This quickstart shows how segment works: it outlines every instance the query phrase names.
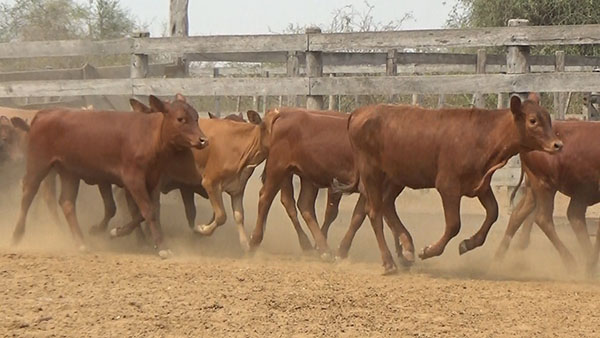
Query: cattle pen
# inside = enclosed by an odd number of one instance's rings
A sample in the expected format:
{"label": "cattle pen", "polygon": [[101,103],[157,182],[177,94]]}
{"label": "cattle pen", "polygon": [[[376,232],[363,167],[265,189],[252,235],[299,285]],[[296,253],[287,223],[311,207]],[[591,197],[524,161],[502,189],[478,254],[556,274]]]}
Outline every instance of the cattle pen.
{"label": "cattle pen", "polygon": [[[6,216],[0,223],[0,317],[0,336],[200,336],[223,337],[388,336],[449,337],[598,336],[600,289],[598,278],[565,272],[549,243],[536,232],[529,251],[516,251],[501,263],[491,261],[499,233],[490,233],[490,244],[460,257],[453,241],[443,257],[418,262],[395,276],[381,277],[377,247],[368,224],[364,224],[346,261],[322,262],[315,253],[301,253],[284,210],[273,210],[264,246],[250,256],[237,246],[237,235],[231,223],[221,227],[211,238],[195,235],[183,224],[181,206],[164,202],[165,233],[176,254],[166,261],[156,258],[151,247],[140,247],[134,238],[90,237],[90,253],[78,253],[65,229],[52,228],[48,217],[38,215],[34,203],[28,241],[18,248],[8,243],[16,215],[15,200],[0,209]],[[573,45],[600,45],[600,24],[584,25],[530,26],[526,20],[511,19],[506,27],[343,33],[327,33],[313,27],[300,34],[187,36],[187,12],[171,10],[172,37],[152,37],[146,32],[133,32],[128,37],[112,40],[19,41],[0,43],[0,106],[34,110],[59,105],[77,107],[92,105],[100,109],[130,110],[128,99],[184,94],[201,115],[209,111],[219,116],[250,109],[263,113],[280,106],[304,106],[311,109],[349,112],[364,104],[376,102],[408,103],[431,107],[470,107],[507,108],[511,94],[542,93],[542,101],[555,118],[596,119],[600,84],[600,56],[569,55],[560,49]],[[403,194],[396,203],[399,215],[414,236],[418,247],[438,237],[444,221],[439,197]],[[521,170],[517,156],[493,175],[492,186],[505,194],[517,184]],[[83,225],[93,223],[99,215],[100,201],[96,190],[82,185],[82,203],[78,205]],[[341,213],[327,240],[336,246],[350,222],[355,195],[340,205]],[[260,169],[248,184],[245,205],[247,211],[246,230],[255,224]],[[464,204],[463,230],[472,233],[484,218],[475,198]],[[571,248],[577,244],[570,230],[560,226],[559,232]],[[198,208],[202,220],[210,218],[211,208],[205,200]],[[494,227],[503,232],[508,217],[502,214]],[[549,46],[559,49],[549,54],[540,54],[538,49]],[[115,225],[129,216],[119,208]],[[317,211],[322,212],[325,204],[319,202]]]}
{"label": "cattle pen", "polygon": [[[535,92],[553,93],[552,108],[556,118],[566,118],[572,93],[584,93],[584,106],[579,118],[592,119],[595,111],[593,92],[597,91],[600,73],[592,71],[600,67],[600,57],[567,55],[560,50],[553,55],[534,55],[530,53],[531,47],[550,46],[592,45],[600,42],[600,25],[546,26],[529,26],[526,20],[514,19],[505,27],[350,33],[322,33],[318,28],[306,30],[305,34],[274,34],[264,35],[149,37],[149,33],[135,33],[126,38],[103,41],[86,41],[80,40],[0,43],[0,58],[6,62],[36,58],[47,60],[59,58],[107,58],[122,55],[131,64],[120,66],[94,67],[89,62],[78,68],[22,70],[0,73],[0,102],[4,105],[38,108],[57,104],[86,105],[93,103],[97,108],[127,109],[126,98],[151,94],[166,96],[181,93],[187,96],[213,98],[197,109],[217,113],[247,109],[264,110],[274,106],[306,104],[307,108],[349,110],[360,105],[360,96],[376,96],[392,102],[395,96],[409,95],[412,104],[424,104],[423,95],[436,96],[435,105],[441,107],[447,105],[446,96],[454,94],[467,94],[472,106],[485,107],[487,97],[501,109],[507,106],[509,93]],[[519,174],[518,163],[512,161],[508,167],[495,174],[494,186],[515,186]],[[149,61],[166,55],[177,58],[171,63]],[[342,97],[350,98],[350,103],[342,107]],[[228,97],[234,102],[227,107],[223,98]],[[498,52],[500,47],[506,47],[505,55]],[[246,67],[232,67],[232,65],[251,65]],[[495,51],[488,55],[486,48]]]}

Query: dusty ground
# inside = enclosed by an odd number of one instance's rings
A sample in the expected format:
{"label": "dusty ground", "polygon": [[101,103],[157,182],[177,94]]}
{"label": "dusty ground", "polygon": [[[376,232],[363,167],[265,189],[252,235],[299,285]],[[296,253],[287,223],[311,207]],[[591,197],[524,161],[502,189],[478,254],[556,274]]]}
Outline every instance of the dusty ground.
{"label": "dusty ground", "polygon": [[[65,225],[58,227],[49,222],[41,205],[34,206],[23,243],[17,249],[8,245],[16,214],[15,202],[20,195],[6,192],[0,198],[3,217],[0,224],[0,336],[28,337],[65,336],[163,336],[168,337],[191,336],[414,336],[431,337],[448,336],[585,337],[600,336],[600,284],[598,278],[586,279],[581,272],[567,275],[557,255],[539,230],[535,229],[532,245],[527,251],[512,251],[503,263],[492,263],[491,258],[506,223],[506,216],[499,220],[484,247],[460,257],[457,252],[459,240],[471,235],[483,219],[480,208],[471,201],[465,201],[464,226],[457,240],[452,241],[442,257],[418,262],[412,269],[393,276],[381,276],[380,256],[368,223],[360,230],[347,261],[333,264],[321,262],[312,255],[301,255],[293,232],[277,200],[273,205],[263,246],[254,257],[245,257],[239,248],[233,224],[227,223],[210,238],[195,237],[184,225],[181,205],[173,198],[167,198],[162,218],[176,258],[162,261],[146,248],[139,248],[134,238],[114,240],[86,236],[92,251],[83,255],[75,251]],[[443,220],[439,199],[426,194],[412,193],[398,200],[399,212],[411,232],[419,249],[441,236]],[[99,218],[98,195],[93,189],[83,188],[78,209],[84,231]],[[333,226],[329,242],[335,248],[345,229],[355,197],[347,197],[339,218]],[[253,228],[255,218],[257,186],[253,184],[246,197],[247,229]],[[560,234],[574,254],[579,254],[570,228],[560,227]],[[207,218],[201,212],[208,204],[199,201],[199,221]],[[122,222],[122,216],[112,223]]]}

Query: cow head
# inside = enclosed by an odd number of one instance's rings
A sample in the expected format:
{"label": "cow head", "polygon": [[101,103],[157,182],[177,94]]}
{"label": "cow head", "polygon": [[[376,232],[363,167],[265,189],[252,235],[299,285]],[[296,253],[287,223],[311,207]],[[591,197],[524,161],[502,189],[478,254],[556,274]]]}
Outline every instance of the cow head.
{"label": "cow head", "polygon": [[18,117],[13,117],[9,119],[5,116],[0,116],[0,163],[7,161],[19,161],[23,159],[25,153],[27,141],[27,134],[29,130],[29,126],[26,121]]}
{"label": "cow head", "polygon": [[270,147],[271,134],[273,125],[275,121],[279,118],[280,114],[279,109],[273,109],[266,112],[263,120],[257,112],[251,110],[247,112],[248,118],[251,123],[256,124],[260,127],[261,133],[261,146],[268,151]]}
{"label": "cow head", "polygon": [[520,98],[516,95],[511,97],[510,104],[510,109],[513,114],[514,120],[518,129],[521,147],[527,150],[542,150],[551,153],[557,152],[561,149],[563,145],[562,141],[558,139],[552,129],[550,116],[546,109],[541,106],[539,95],[533,93],[529,95],[528,99],[522,102]]}
{"label": "cow head", "polygon": [[[153,95],[149,95],[150,111],[161,112],[164,116],[162,131],[165,140],[177,148],[187,148],[192,147],[202,149],[208,145],[208,139],[200,129],[198,123],[198,113],[192,106],[187,103],[185,98],[181,94],[177,94],[175,100],[168,102],[163,101]],[[142,107],[137,108],[144,110]]]}

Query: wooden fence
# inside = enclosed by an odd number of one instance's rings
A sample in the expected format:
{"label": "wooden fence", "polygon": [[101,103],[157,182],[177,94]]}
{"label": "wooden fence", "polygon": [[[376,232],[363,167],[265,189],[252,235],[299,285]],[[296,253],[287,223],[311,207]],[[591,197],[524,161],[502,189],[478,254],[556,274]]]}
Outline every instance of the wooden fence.
{"label": "wooden fence", "polygon": [[[569,56],[559,51],[554,55],[529,55],[530,46],[558,46],[600,44],[600,25],[552,26],[528,26],[525,20],[511,20],[508,27],[353,33],[322,33],[317,29],[308,29],[305,34],[210,36],[152,38],[145,34],[109,41],[56,41],[0,43],[0,56],[2,60],[33,58],[130,55],[131,65],[116,67],[85,67],[73,70],[40,70],[0,74],[0,98],[103,96],[172,95],[179,93],[190,96],[253,96],[288,96],[293,103],[297,96],[305,97],[308,108],[324,109],[325,97],[336,95],[383,95],[412,94],[416,103],[420,94],[473,94],[475,106],[483,106],[483,94],[499,95],[498,106],[505,106],[509,93],[521,93],[530,91],[555,93],[555,109],[564,115],[568,92],[596,92],[600,86],[600,73],[590,71],[600,66],[600,57]],[[187,77],[189,62],[255,62],[263,65],[255,71],[230,71],[225,68],[198,69],[198,77]],[[149,64],[150,55],[175,55],[182,61],[175,64]],[[517,170],[504,175],[495,175],[495,182],[516,181]],[[485,47],[506,47],[506,55],[487,54]],[[477,54],[448,53],[453,48],[477,49]]]}

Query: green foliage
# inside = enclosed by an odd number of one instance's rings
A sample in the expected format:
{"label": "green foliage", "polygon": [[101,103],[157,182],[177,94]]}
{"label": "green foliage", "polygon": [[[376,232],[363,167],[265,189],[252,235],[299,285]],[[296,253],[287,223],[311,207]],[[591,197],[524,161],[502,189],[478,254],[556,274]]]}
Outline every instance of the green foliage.
{"label": "green foliage", "polygon": [[89,0],[88,5],[82,5],[73,0],[21,0],[10,3],[0,4],[0,41],[10,41],[14,40],[27,41],[61,40],[74,39],[108,39],[122,37],[128,34],[136,28],[135,18],[127,11],[120,6],[119,0]]}
{"label": "green foliage", "polygon": [[[447,20],[447,25],[454,28],[467,27],[479,27],[506,26],[509,19],[528,19],[531,25],[562,25],[595,24],[600,23],[600,0],[458,0]],[[600,55],[600,49],[590,45],[582,45],[569,47],[565,46],[559,47],[568,54],[585,55]],[[532,53],[549,54],[558,49],[553,46],[532,49]]]}

